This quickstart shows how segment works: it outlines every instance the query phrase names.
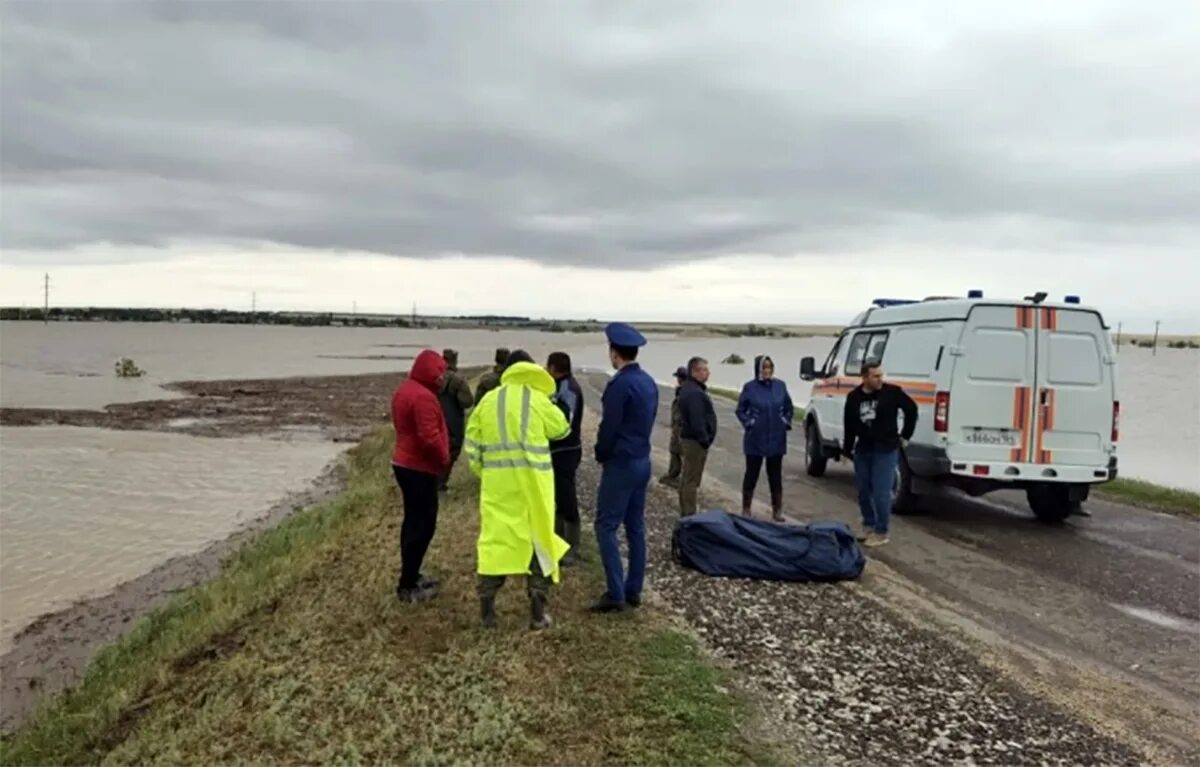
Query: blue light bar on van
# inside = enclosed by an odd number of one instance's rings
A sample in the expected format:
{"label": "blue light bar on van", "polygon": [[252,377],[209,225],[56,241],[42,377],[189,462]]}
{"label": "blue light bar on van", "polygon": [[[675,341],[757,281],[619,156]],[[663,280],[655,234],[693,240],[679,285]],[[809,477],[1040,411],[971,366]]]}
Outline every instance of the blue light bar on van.
{"label": "blue light bar on van", "polygon": [[1080,296],[1076,295],[1066,295],[1064,298],[1064,303],[1069,304],[1073,304],[1077,305],[1081,303]]}
{"label": "blue light bar on van", "polygon": [[984,291],[977,289],[970,289],[967,296],[970,299],[982,299],[984,296]]}
{"label": "blue light bar on van", "polygon": [[915,300],[903,299],[877,298],[873,300],[872,304],[877,307],[883,308],[895,306],[914,304],[919,302]]}

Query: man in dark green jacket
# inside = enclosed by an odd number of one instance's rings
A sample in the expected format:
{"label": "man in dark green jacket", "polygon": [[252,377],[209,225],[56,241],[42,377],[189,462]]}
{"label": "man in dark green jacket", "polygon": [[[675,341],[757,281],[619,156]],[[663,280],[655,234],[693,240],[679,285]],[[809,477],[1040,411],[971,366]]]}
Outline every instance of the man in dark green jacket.
{"label": "man in dark green jacket", "polygon": [[486,373],[480,378],[475,394],[474,402],[477,406],[488,392],[499,387],[501,377],[507,364],[510,351],[506,348],[496,348],[495,353],[493,370]]}
{"label": "man in dark green jacket", "polygon": [[452,349],[444,349],[443,354],[446,364],[443,384],[438,395],[449,434],[450,450],[450,466],[440,480],[439,489],[446,490],[454,464],[461,452],[465,435],[466,413],[474,403],[469,384],[463,375],[458,372],[458,352]]}
{"label": "man in dark green jacket", "polygon": [[680,389],[688,377],[686,368],[681,366],[676,370],[674,375],[676,382],[674,398],[671,407],[671,434],[669,444],[670,463],[667,473],[658,479],[661,484],[677,488],[682,468],[680,433],[680,418],[679,397]]}

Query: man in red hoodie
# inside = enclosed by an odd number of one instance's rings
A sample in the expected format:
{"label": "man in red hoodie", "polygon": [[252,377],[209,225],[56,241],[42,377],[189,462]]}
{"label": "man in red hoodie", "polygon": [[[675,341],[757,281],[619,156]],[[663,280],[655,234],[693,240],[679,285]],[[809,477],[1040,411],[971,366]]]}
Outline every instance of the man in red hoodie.
{"label": "man in red hoodie", "polygon": [[450,467],[449,434],[438,397],[446,367],[444,359],[433,350],[424,350],[415,359],[410,374],[394,393],[391,406],[392,420],[396,435],[396,443],[392,461],[394,474],[403,498],[404,516],[401,531],[401,571],[396,592],[401,601],[422,602],[437,596],[437,581],[421,576],[421,565],[434,534],[438,510],[438,480]]}

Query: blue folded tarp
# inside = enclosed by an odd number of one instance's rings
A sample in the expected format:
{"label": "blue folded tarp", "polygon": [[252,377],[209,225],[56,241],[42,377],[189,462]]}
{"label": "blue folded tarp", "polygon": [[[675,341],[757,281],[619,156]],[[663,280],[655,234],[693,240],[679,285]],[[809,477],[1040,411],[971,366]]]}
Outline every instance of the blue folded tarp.
{"label": "blue folded tarp", "polygon": [[865,558],[848,526],[837,521],[817,522],[804,526],[785,525],[733,515],[720,511],[707,512],[679,519],[674,531],[672,547],[676,562],[711,576],[791,581],[832,581],[858,578],[864,568]]}

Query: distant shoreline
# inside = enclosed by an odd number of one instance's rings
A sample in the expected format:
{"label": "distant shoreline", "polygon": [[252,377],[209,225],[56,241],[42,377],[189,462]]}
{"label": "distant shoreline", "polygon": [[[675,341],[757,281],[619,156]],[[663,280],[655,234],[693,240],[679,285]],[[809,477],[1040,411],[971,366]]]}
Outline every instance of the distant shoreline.
{"label": "distant shoreline", "polygon": [[[536,318],[501,315],[464,315],[456,316],[313,312],[281,312],[167,308],[155,309],[76,307],[50,308],[47,320],[42,309],[3,307],[0,311],[0,322],[84,322],[255,325],[310,327],[362,327],[443,330],[531,331],[553,333],[602,333],[607,322],[592,318],[581,320]],[[645,333],[673,334],[689,337],[757,337],[794,338],[836,336],[843,328],[838,325],[813,325],[778,323],[668,322],[650,322],[633,320],[634,324]]]}

